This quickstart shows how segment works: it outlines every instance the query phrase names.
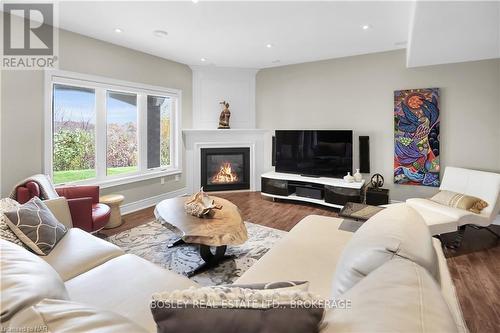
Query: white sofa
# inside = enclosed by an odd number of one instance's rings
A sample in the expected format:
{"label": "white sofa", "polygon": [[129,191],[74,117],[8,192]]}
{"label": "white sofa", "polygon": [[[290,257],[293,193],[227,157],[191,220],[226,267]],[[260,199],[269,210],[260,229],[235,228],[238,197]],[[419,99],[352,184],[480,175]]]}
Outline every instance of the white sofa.
{"label": "white sofa", "polygon": [[425,198],[412,198],[407,200],[406,203],[416,209],[422,216],[428,225],[432,234],[437,235],[457,231],[459,227],[464,226],[469,224],[482,227],[486,227],[490,225],[500,212],[500,174],[454,167],[446,167],[441,185],[439,189],[465,194],[479,198],[487,202],[489,205],[478,214],[461,209],[445,206]]}
{"label": "white sofa", "polygon": [[[302,220],[274,247],[236,281],[236,283],[250,283],[283,280],[306,280],[310,282],[310,290],[327,299],[331,298],[334,289],[338,289],[343,276],[355,273],[356,284],[339,297],[352,300],[352,310],[328,309],[325,318],[326,325],[321,332],[400,331],[424,332],[430,330],[446,332],[467,332],[443,253],[438,240],[432,239],[423,221],[419,222],[424,227],[422,239],[415,239],[415,234],[403,221],[422,219],[406,205],[384,210],[386,212],[372,217],[373,238],[369,228],[356,234],[341,230],[342,219],[317,216],[310,216]],[[60,332],[156,332],[156,327],[149,308],[152,293],[192,287],[198,285],[185,277],[161,268],[134,255],[126,254],[117,247],[78,229],[72,227],[48,257],[40,257],[12,243],[1,240],[1,259],[2,267],[1,286],[2,327],[18,327],[38,324],[49,326],[49,330]],[[412,248],[427,248],[427,258],[433,267],[429,269],[418,265],[421,255],[411,256]],[[51,207],[57,218],[70,225],[63,202]],[[376,261],[366,256],[376,254]],[[394,249],[407,249],[408,254]],[[368,258],[369,265],[362,262]]]}

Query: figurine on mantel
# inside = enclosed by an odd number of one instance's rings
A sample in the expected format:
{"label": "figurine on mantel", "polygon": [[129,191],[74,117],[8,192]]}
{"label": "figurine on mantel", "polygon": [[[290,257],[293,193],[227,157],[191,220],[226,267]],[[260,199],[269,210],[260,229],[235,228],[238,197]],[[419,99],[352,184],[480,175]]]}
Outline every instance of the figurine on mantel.
{"label": "figurine on mantel", "polygon": [[218,129],[230,129],[229,121],[230,119],[231,113],[229,110],[229,103],[228,103],[225,101],[219,103],[223,106],[223,109],[219,117],[219,124]]}

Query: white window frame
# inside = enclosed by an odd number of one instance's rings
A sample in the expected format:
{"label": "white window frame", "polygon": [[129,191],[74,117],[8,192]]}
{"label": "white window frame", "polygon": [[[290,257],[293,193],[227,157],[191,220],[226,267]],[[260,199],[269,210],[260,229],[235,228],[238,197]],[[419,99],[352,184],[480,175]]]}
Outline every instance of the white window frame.
{"label": "white window frame", "polygon": [[[182,174],[182,134],[181,130],[182,98],[182,90],[118,80],[103,77],[58,70],[46,70],[45,75],[44,150],[44,173],[53,178],[53,116],[52,112],[53,96],[53,84],[60,84],[95,89],[96,107],[96,128],[95,132],[96,156],[96,177],[91,179],[65,183],[63,184],[98,185],[103,188],[121,185],[149,179]],[[106,147],[106,91],[120,92],[137,94],[138,162],[138,171],[121,175],[111,176],[106,176],[106,149],[97,149],[97,147]],[[147,168],[147,95],[158,96],[168,96],[173,97],[175,101],[172,105],[170,124],[171,128],[170,135],[171,142],[170,147],[171,162],[169,167]]]}

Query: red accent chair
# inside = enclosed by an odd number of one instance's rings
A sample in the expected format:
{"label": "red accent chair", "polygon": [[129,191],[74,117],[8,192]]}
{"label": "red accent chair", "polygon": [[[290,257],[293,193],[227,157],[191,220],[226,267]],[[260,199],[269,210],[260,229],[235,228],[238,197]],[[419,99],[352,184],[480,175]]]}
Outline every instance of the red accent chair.
{"label": "red accent chair", "polygon": [[[74,227],[82,229],[88,232],[96,232],[100,230],[106,225],[109,220],[111,211],[109,206],[99,203],[99,186],[62,186],[56,188],[56,192],[61,196],[67,199]],[[17,187],[17,201],[22,204],[28,201],[35,196],[40,197],[40,186],[35,182],[28,182],[22,186]]]}

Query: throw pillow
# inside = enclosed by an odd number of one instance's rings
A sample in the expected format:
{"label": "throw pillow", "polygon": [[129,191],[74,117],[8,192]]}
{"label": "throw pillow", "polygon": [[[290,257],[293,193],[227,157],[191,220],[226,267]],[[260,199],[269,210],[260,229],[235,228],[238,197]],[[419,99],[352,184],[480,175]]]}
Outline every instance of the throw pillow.
{"label": "throw pillow", "polygon": [[48,208],[37,196],[26,203],[11,211],[3,212],[7,218],[7,224],[20,240],[38,255],[47,255],[65,234],[67,230],[65,226],[59,222]]}
{"label": "throw pillow", "polygon": [[16,201],[9,198],[5,198],[0,200],[0,238],[11,242],[21,246],[25,247],[24,243],[14,234],[8,225],[7,218],[4,214],[4,212],[16,209],[21,205]]}
{"label": "throw pillow", "polygon": [[481,199],[472,196],[468,196],[464,194],[443,190],[434,195],[430,200],[440,204],[455,208],[466,210],[479,214],[481,210],[487,207],[488,203]]}
{"label": "throw pillow", "polygon": [[[235,286],[220,286],[196,288],[170,292],[154,294],[150,309],[157,324],[158,332],[163,333],[181,331],[185,333],[206,332],[226,332],[259,333],[264,332],[285,333],[319,332],[324,313],[324,305],[317,296],[299,289],[289,289],[293,286],[289,283],[275,283],[276,288],[262,289],[254,289]],[[284,287],[279,289],[278,284]],[[251,287],[256,288],[257,284]]]}

